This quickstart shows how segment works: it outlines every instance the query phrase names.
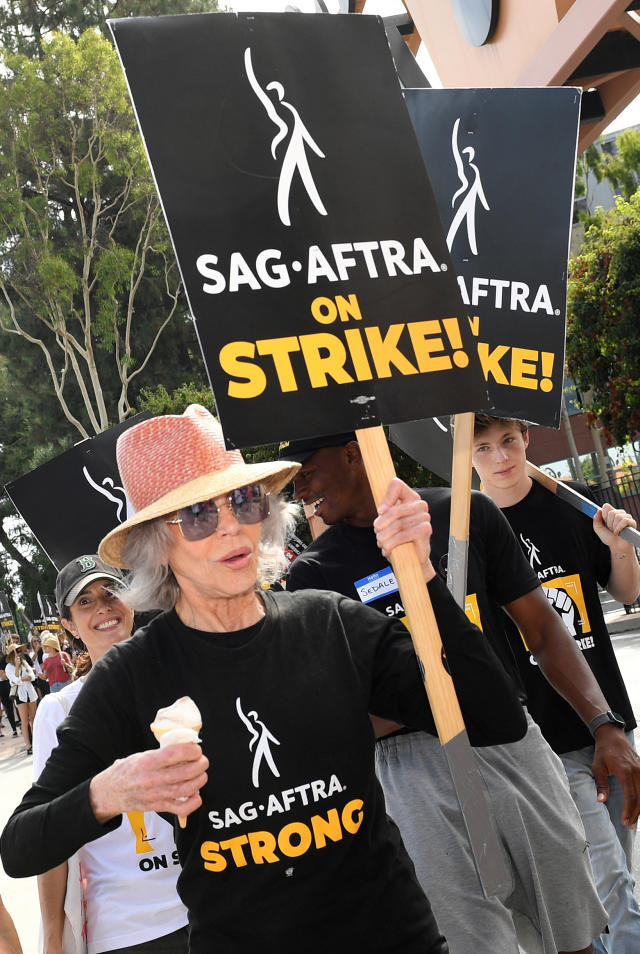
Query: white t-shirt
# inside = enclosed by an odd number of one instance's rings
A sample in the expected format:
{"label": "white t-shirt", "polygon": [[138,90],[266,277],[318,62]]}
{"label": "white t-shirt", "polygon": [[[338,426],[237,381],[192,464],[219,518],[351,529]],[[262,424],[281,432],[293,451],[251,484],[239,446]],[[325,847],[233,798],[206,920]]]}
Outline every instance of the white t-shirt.
{"label": "white t-shirt", "polygon": [[11,684],[17,686],[17,692],[15,698],[16,703],[36,702],[38,698],[36,691],[32,683],[35,679],[35,673],[28,663],[23,660],[19,675],[14,664],[10,663],[6,663],[5,673]]}
{"label": "white t-shirt", "polygon": [[[128,813],[122,820],[120,827],[80,849],[79,858],[83,876],[88,928],[88,954],[94,954],[135,945],[170,934],[187,924],[187,913],[176,892],[176,882],[180,869],[171,826],[156,813]],[[33,747],[34,781],[38,778],[52,750],[57,744],[56,728],[64,720],[68,709],[82,689],[83,680],[76,680],[57,693],[48,695],[40,702],[34,724]]]}
{"label": "white t-shirt", "polygon": [[40,663],[37,656],[37,652],[30,652],[29,655],[32,667],[37,677],[45,679],[45,677]]}

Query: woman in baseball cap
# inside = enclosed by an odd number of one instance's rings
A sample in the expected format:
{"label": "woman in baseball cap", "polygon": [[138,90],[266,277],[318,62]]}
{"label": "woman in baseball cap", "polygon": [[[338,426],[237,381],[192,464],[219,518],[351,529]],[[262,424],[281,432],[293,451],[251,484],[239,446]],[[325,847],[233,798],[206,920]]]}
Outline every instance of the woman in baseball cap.
{"label": "woman in baseball cap", "polygon": [[[68,861],[38,877],[45,950],[80,951],[87,942],[92,952],[131,951],[148,944],[168,954],[188,954],[187,913],[177,894],[176,883],[180,868],[173,863],[174,840],[171,826],[154,812],[128,819],[114,831],[81,847]],[[34,724],[34,780],[38,779],[57,741],[57,730],[83,690],[87,674],[112,646],[129,638],[134,624],[133,612],[120,598],[123,581],[120,571],[104,563],[96,554],[89,554],[70,561],[58,574],[55,593],[62,624],[81,653],[76,659],[74,680],[40,703]],[[150,867],[138,864],[147,852],[163,863]]]}

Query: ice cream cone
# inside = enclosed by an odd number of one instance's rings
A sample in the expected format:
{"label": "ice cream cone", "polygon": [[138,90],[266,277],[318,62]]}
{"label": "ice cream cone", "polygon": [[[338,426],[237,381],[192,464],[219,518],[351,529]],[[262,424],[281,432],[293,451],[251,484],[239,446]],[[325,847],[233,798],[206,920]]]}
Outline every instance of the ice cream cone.
{"label": "ice cream cone", "polygon": [[[201,715],[195,703],[188,697],[182,697],[170,706],[159,709],[154,720],[149,726],[161,748],[173,744],[179,744],[185,742],[199,742],[198,732],[202,726]],[[178,814],[178,821],[181,828],[186,828],[186,817]]]}

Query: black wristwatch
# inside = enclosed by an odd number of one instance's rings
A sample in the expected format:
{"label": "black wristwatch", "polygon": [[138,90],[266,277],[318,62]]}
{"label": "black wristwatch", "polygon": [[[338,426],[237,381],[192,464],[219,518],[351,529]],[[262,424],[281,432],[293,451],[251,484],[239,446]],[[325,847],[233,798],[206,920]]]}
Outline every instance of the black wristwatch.
{"label": "black wristwatch", "polygon": [[619,727],[625,730],[626,725],[625,720],[618,714],[608,710],[600,714],[590,721],[588,728],[591,734],[595,739],[595,733],[598,728],[605,723],[609,723]]}

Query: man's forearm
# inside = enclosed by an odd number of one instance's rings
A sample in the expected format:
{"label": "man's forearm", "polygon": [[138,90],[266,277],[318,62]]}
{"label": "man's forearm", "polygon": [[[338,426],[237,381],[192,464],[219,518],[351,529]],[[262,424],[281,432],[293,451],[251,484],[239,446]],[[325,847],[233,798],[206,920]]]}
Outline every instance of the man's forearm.
{"label": "man's forearm", "polygon": [[610,708],[592,672],[575,641],[549,603],[542,589],[539,587],[505,607],[520,630],[543,675],[553,687],[574,709],[587,726],[596,715]]}
{"label": "man's forearm", "polygon": [[633,603],[637,599],[640,592],[640,569],[634,548],[627,550],[611,550],[611,571],[606,588],[609,593],[614,599],[627,604]]}

